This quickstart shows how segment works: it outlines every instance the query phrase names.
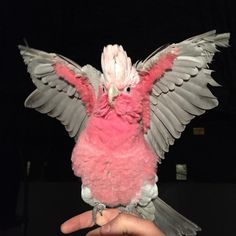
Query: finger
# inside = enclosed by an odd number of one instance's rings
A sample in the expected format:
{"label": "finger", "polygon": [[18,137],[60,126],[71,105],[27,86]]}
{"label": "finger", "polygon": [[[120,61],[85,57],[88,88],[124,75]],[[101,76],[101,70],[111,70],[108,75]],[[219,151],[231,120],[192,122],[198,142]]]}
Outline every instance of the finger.
{"label": "finger", "polygon": [[86,236],[98,236],[119,235],[127,235],[146,236],[166,236],[150,221],[141,219],[141,218],[134,216],[126,214],[121,214],[113,220],[105,225],[101,227],[89,232]]}
{"label": "finger", "polygon": [[[92,211],[87,211],[72,218],[68,220],[61,225],[61,229],[62,233],[66,234],[71,233],[77,231],[81,229],[92,227],[94,224],[93,220],[92,219]],[[97,223],[100,227],[101,226],[107,223],[113,219],[119,214],[119,210],[115,209],[104,209],[106,210],[102,211],[102,215],[99,213],[97,214],[96,219],[96,225]]]}
{"label": "finger", "polygon": [[66,234],[74,232],[85,228],[92,227],[94,224],[92,220],[92,211],[88,211],[73,217],[70,219],[66,221],[61,225],[61,229],[62,233]]}

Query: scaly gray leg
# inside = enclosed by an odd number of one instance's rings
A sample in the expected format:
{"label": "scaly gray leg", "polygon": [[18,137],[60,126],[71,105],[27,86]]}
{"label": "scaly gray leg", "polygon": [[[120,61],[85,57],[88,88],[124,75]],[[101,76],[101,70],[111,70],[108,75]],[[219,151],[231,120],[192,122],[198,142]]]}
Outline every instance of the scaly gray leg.
{"label": "scaly gray leg", "polygon": [[102,215],[102,211],[106,209],[106,206],[105,205],[101,203],[97,203],[93,208],[92,213],[92,219],[95,225],[96,223],[96,217],[97,213],[100,213],[101,217]]}

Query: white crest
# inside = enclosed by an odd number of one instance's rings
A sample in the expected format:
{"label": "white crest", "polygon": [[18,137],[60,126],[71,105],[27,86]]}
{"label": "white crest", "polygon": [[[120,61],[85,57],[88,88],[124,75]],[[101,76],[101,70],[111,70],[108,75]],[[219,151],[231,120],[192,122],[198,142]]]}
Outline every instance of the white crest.
{"label": "white crest", "polygon": [[122,89],[128,86],[132,86],[136,85],[139,81],[139,76],[134,66],[132,66],[131,59],[128,57],[126,52],[124,51],[122,46],[114,45],[108,45],[108,46],[104,48],[101,58],[101,64],[103,72],[103,79],[106,86],[107,87],[108,87],[112,84],[114,84],[118,89]]}

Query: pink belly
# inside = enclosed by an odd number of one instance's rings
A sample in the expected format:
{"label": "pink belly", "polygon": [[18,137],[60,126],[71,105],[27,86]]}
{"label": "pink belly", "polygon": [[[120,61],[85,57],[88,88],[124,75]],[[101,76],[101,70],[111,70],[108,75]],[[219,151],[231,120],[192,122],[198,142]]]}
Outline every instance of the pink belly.
{"label": "pink belly", "polygon": [[[122,132],[121,130],[115,134],[115,129],[106,129],[106,133],[98,128],[94,127],[92,122],[92,126],[89,124],[85,132],[81,134],[80,138],[74,148],[72,156],[73,170],[76,175],[82,178],[83,185],[89,187],[94,198],[109,206],[126,205],[133,201],[138,201],[139,196],[139,192],[144,183],[148,183],[152,184],[155,182],[156,166],[156,158],[145,142],[142,133],[137,129],[138,125],[122,124],[119,125],[119,129],[125,128],[126,132]],[[129,125],[129,127],[122,127],[122,125]],[[104,123],[100,125],[104,128]]]}

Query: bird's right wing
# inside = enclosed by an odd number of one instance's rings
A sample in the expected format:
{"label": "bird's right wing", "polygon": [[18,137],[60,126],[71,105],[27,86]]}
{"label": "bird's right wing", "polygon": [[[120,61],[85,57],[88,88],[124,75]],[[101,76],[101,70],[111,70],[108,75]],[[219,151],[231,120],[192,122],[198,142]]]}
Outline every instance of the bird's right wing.
{"label": "bird's right wing", "polygon": [[208,85],[215,86],[219,86],[211,76],[211,71],[208,66],[211,63],[215,53],[219,51],[218,47],[228,47],[230,35],[229,33],[216,34],[215,29],[203,34],[194,36],[179,43],[172,44],[154,53],[143,62],[137,63],[137,68],[143,76],[143,82],[154,81],[150,95],[150,106],[146,108],[150,109],[150,122],[145,137],[147,141],[151,146],[159,158],[159,163],[164,157],[165,153],[169,151],[169,146],[174,144],[174,141],[180,137],[186,126],[195,116],[199,116],[207,110],[210,110],[218,105],[218,100],[211,92]]}
{"label": "bird's right wing", "polygon": [[81,67],[71,60],[58,54],[50,53],[19,45],[20,51],[36,89],[29,95],[25,101],[25,106],[29,108],[33,108],[41,113],[49,115],[49,116],[57,119],[64,125],[70,136],[76,140],[83,129],[87,119],[93,109],[100,80],[101,72],[89,65]]}

